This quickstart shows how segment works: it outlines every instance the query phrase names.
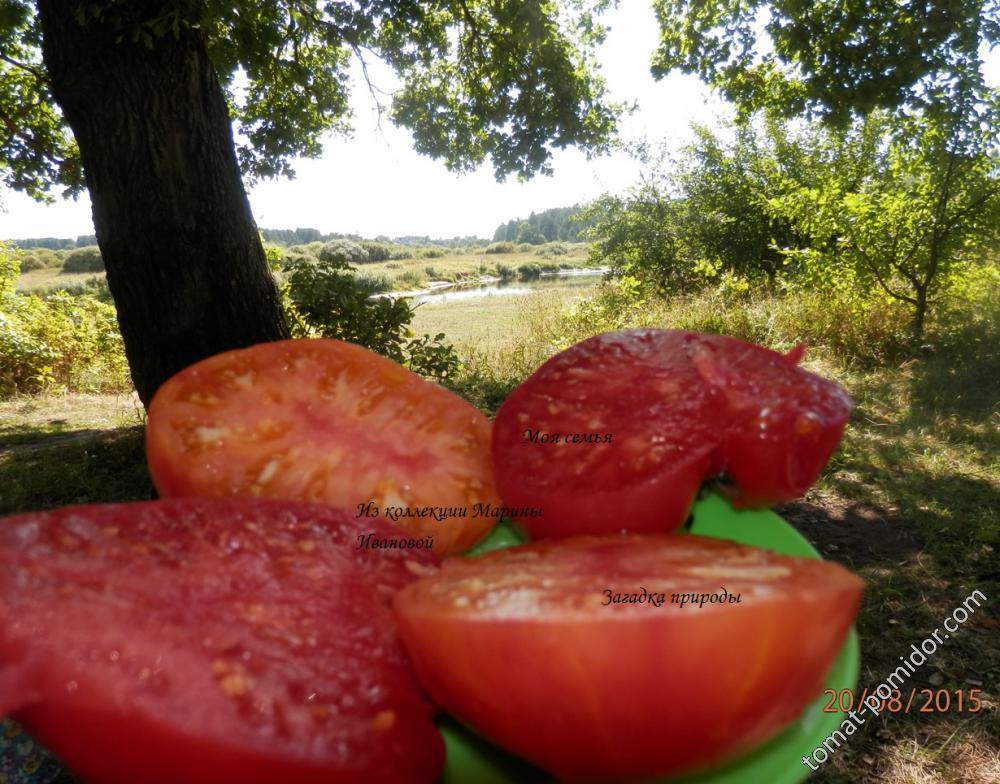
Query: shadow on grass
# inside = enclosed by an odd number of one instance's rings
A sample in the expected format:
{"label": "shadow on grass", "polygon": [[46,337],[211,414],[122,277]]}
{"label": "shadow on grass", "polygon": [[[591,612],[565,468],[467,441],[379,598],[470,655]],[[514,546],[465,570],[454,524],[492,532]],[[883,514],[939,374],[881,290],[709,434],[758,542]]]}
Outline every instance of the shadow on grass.
{"label": "shadow on grass", "polygon": [[0,452],[16,447],[36,447],[45,449],[50,448],[62,443],[90,439],[107,434],[110,430],[93,428],[75,429],[69,426],[63,428],[61,422],[56,426],[49,423],[41,426],[0,426]]}
{"label": "shadow on grass", "polygon": [[[923,355],[896,368],[874,371],[857,378],[853,390],[859,406],[818,493],[819,503],[796,502],[779,510],[830,559],[840,561],[864,577],[866,590],[857,624],[862,644],[862,672],[858,689],[877,687],[900,665],[899,658],[932,634],[975,589],[984,592],[988,601],[903,683],[904,706],[912,688],[916,695],[909,713],[902,710],[867,721],[811,780],[831,784],[925,784],[982,783],[1000,781],[1000,694],[1000,502],[1000,478],[997,467],[1000,444],[1000,319],[995,317],[964,325]],[[941,711],[927,696],[949,691],[948,709]],[[983,709],[970,713],[970,691],[975,688]],[[956,707],[961,692],[964,709]]]}
{"label": "shadow on grass", "polygon": [[0,449],[0,514],[39,510],[80,503],[142,500],[151,498],[152,487],[146,466],[142,426],[105,431],[80,430],[52,436],[43,441]]}
{"label": "shadow on grass", "polygon": [[968,322],[949,331],[922,361],[920,371],[914,378],[913,397],[915,408],[984,422],[997,415],[1000,408],[1000,308],[988,317]]}
{"label": "shadow on grass", "polygon": [[[934,633],[976,587],[983,591],[988,599],[955,634],[951,635],[902,685],[901,703],[875,718],[869,718],[809,781],[836,784],[974,782],[983,784],[1000,780],[992,774],[1000,751],[1000,715],[996,685],[1000,680],[1000,593],[994,576],[970,574],[970,567],[952,558],[948,548],[940,553],[935,541],[903,517],[868,503],[851,503],[835,509],[799,501],[777,510],[817,546],[826,559],[841,562],[864,578],[865,592],[857,622],[862,649],[862,668],[855,699],[862,689],[874,690],[901,664],[899,658]],[[970,712],[972,688],[981,708]],[[938,694],[947,690],[947,711],[936,709],[946,698]],[[904,710],[912,690],[915,695],[908,713]],[[972,569],[990,569],[983,560]],[[972,550],[980,544],[970,539],[967,546]],[[961,692],[962,711],[956,706]]]}

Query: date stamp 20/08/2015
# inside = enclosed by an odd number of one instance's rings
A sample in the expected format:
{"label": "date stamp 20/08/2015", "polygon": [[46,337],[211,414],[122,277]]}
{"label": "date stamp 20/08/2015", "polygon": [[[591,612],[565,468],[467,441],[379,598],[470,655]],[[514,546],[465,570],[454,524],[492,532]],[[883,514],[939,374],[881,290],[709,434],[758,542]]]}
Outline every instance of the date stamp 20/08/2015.
{"label": "date stamp 20/08/2015", "polygon": [[[983,709],[979,695],[982,689],[974,688],[969,690],[953,689],[910,688],[908,692],[895,689],[885,698],[875,695],[879,702],[876,712],[893,714],[961,712],[978,713]],[[869,695],[866,688],[858,696],[848,689],[837,690],[827,689],[822,693],[827,700],[822,709],[825,713],[849,713],[858,705],[864,704]]]}

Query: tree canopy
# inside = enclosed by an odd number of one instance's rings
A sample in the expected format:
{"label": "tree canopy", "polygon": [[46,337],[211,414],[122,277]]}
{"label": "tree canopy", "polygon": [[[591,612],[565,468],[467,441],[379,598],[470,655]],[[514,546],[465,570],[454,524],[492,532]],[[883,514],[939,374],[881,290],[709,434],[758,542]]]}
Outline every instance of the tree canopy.
{"label": "tree canopy", "polygon": [[[393,121],[412,130],[418,151],[443,160],[449,168],[461,171],[491,160],[498,178],[548,171],[552,149],[577,144],[593,152],[607,148],[619,109],[606,100],[604,81],[594,72],[594,48],[605,33],[595,17],[611,0],[434,0],[425,3],[414,0],[253,0],[236,4],[202,0],[139,3],[128,0],[93,0],[76,5],[77,24],[112,26],[120,43],[154,49],[159,41],[193,28],[201,31],[238,132],[238,160],[247,179],[291,174],[294,156],[319,156],[324,133],[349,130],[349,68],[353,57],[367,73],[371,61],[382,60],[397,73],[403,87],[390,97],[369,84],[373,97]],[[4,184],[41,199],[56,185],[68,196],[84,188],[79,151],[53,99],[47,69],[41,55],[42,31],[33,1],[0,0],[0,170]]]}
{"label": "tree canopy", "polygon": [[653,61],[653,72],[660,77],[675,68],[700,76],[746,113],[765,108],[793,115],[812,110],[843,125],[853,113],[866,114],[879,107],[892,110],[909,105],[952,111],[956,98],[985,92],[981,44],[991,47],[1000,42],[1000,5],[991,0],[707,0],[653,0],[661,28],[661,40]]}

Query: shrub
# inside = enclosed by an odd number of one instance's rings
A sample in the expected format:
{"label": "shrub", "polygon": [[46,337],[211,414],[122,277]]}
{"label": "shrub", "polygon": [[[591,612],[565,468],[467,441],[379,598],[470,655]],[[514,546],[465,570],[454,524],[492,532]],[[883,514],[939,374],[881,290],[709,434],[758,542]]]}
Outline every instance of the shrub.
{"label": "shrub", "polygon": [[521,280],[527,280],[539,278],[542,271],[540,265],[533,263],[526,263],[520,265],[517,269],[518,275]]}
{"label": "shrub", "polygon": [[359,243],[349,240],[336,240],[324,243],[318,253],[319,261],[330,262],[365,263],[369,261],[368,251]]}
{"label": "shrub", "polygon": [[506,264],[500,263],[495,266],[495,273],[501,280],[505,281],[513,279],[516,277],[516,272],[513,266]]}
{"label": "shrub", "polygon": [[516,252],[516,246],[513,242],[499,242],[493,243],[487,246],[484,251],[485,253],[494,254],[507,254]]}
{"label": "shrub", "polygon": [[91,294],[74,296],[63,291],[44,296],[16,293],[13,288],[16,270],[13,254],[0,244],[0,397],[46,390],[99,391],[123,391],[131,386],[114,307]]}
{"label": "shrub", "polygon": [[104,262],[99,249],[95,245],[74,250],[67,255],[63,264],[63,271],[67,273],[92,272],[100,272],[104,270]]}
{"label": "shrub", "polygon": [[440,248],[432,247],[422,249],[419,253],[419,258],[440,258],[445,256],[444,250]]}
{"label": "shrub", "polygon": [[61,267],[63,263],[63,259],[58,254],[52,250],[47,248],[33,248],[29,253],[41,261],[47,267]]}
{"label": "shrub", "polygon": [[392,252],[390,247],[384,243],[372,242],[362,242],[361,245],[367,252],[367,257],[366,261],[371,262],[376,262],[385,261],[390,260]]}
{"label": "shrub", "polygon": [[315,264],[302,264],[292,270],[281,290],[286,316],[295,337],[332,337],[356,343],[404,364],[416,372],[438,379],[447,379],[462,367],[452,346],[444,342],[444,335],[411,337],[410,325],[414,312],[406,299],[388,297],[370,298],[370,291],[359,284],[360,280],[371,276],[354,276],[355,269],[343,261],[320,261]]}
{"label": "shrub", "polygon": [[286,270],[291,269],[297,265],[304,263],[314,263],[318,260],[316,256],[309,252],[305,252],[288,249],[283,254],[281,262],[281,269]]}
{"label": "shrub", "polygon": [[371,294],[385,292],[392,289],[392,281],[389,276],[383,273],[356,273],[354,279],[356,285],[363,290]]}
{"label": "shrub", "polygon": [[401,285],[413,288],[420,288],[426,285],[426,279],[423,273],[418,270],[408,269],[398,275],[395,279],[397,286]]}
{"label": "shrub", "polygon": [[569,251],[568,247],[563,243],[548,243],[536,249],[536,255],[544,257],[568,255]]}
{"label": "shrub", "polygon": [[21,273],[47,268],[47,264],[40,258],[33,254],[25,254],[20,257],[19,266]]}

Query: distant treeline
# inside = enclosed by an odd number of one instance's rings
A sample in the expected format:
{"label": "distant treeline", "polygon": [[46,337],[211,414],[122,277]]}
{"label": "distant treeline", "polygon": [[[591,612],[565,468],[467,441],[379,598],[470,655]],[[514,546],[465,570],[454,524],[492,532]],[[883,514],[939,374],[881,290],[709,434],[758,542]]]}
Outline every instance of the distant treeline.
{"label": "distant treeline", "polygon": [[15,240],[10,241],[14,246],[23,249],[43,248],[53,250],[57,250],[70,249],[97,245],[97,240],[95,235],[80,235],[76,239],[64,238],[54,238],[50,237]]}
{"label": "distant treeline", "polygon": [[494,242],[512,242],[538,244],[555,241],[565,241],[574,242],[583,240],[582,232],[590,225],[590,221],[580,219],[581,208],[578,204],[571,207],[553,208],[538,213],[532,212],[527,219],[513,219],[497,227],[493,237]]}
{"label": "distant treeline", "polygon": [[[335,240],[348,240],[359,242],[368,239],[355,234],[325,233],[313,228],[277,229],[265,229],[260,230],[262,236],[267,243],[283,246],[305,245],[314,242],[327,242]],[[489,244],[489,239],[472,236],[456,237],[448,239],[412,235],[391,238],[383,235],[372,239],[377,242],[381,242],[418,247],[436,246],[452,248],[456,247],[483,246]],[[37,249],[64,250],[98,245],[94,235],[83,235],[75,239],[51,237],[11,240],[11,244],[23,250]]]}
{"label": "distant treeline", "polygon": [[486,245],[490,240],[473,236],[455,237],[448,239],[409,235],[400,237],[390,237],[383,235],[373,238],[365,238],[357,234],[323,233],[313,228],[298,228],[294,229],[261,229],[261,234],[266,242],[283,246],[304,245],[315,242],[328,242],[336,240],[346,240],[357,242],[372,239],[377,242],[419,247],[433,246],[450,247]]}

